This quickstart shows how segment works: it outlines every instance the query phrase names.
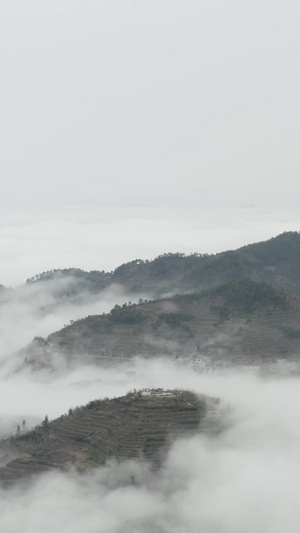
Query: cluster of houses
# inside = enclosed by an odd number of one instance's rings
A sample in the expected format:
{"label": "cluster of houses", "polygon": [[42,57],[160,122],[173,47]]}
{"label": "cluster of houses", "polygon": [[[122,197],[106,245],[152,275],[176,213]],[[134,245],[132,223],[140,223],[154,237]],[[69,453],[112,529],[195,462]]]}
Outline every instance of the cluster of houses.
{"label": "cluster of houses", "polygon": [[275,361],[262,362],[258,364],[253,363],[249,364],[246,360],[241,362],[235,363],[232,362],[223,358],[218,360],[213,361],[209,356],[204,355],[191,356],[193,357],[181,356],[176,360],[180,364],[187,364],[193,368],[197,372],[201,374],[222,374],[232,372],[257,374],[262,375],[285,375],[300,374],[300,361],[292,361],[285,359],[278,359]]}

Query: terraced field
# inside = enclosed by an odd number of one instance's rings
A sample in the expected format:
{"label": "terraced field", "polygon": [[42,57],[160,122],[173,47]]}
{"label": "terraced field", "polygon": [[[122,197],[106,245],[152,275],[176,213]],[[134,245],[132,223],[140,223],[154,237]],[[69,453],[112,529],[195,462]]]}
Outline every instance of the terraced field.
{"label": "terraced field", "polygon": [[15,458],[0,468],[0,482],[9,483],[28,476],[56,468],[67,470],[74,467],[80,471],[105,464],[107,460],[113,458],[120,461],[132,458],[149,460],[158,466],[172,438],[192,431],[196,431],[210,406],[215,405],[215,401],[204,396],[200,398],[189,391],[170,391],[154,390],[129,393],[123,397],[110,400],[100,400],[92,402],[85,407],[77,408],[51,422],[45,422],[34,430],[22,435],[5,440],[0,445],[0,454],[10,453]]}

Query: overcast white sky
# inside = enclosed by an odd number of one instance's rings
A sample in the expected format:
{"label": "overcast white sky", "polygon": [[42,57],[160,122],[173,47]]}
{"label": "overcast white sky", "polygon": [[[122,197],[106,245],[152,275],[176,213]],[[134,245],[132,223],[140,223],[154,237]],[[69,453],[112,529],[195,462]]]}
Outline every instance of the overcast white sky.
{"label": "overcast white sky", "polygon": [[297,205],[300,188],[299,170],[300,92],[300,3],[292,0],[43,0],[2,0],[0,9],[1,69],[1,174],[3,182],[1,201],[24,204],[79,203],[137,205],[243,205],[274,206]]}
{"label": "overcast white sky", "polygon": [[[189,216],[204,232],[203,218],[215,217],[221,223],[212,227],[219,233],[217,250],[235,246],[236,240],[224,243],[222,235],[223,224],[217,212],[223,208],[253,210],[249,231],[238,245],[271,236],[285,229],[298,229],[300,220],[295,214],[299,202],[300,90],[300,3],[292,0],[50,0],[2,0],[0,8],[1,96],[0,104],[1,182],[0,198],[3,257],[20,257],[23,245],[29,255],[41,256],[43,235],[42,221],[55,221],[51,231],[62,241],[65,254],[77,235],[78,261],[70,256],[73,265],[86,267],[82,212],[94,213],[97,218],[111,209],[110,221],[121,241],[110,243],[125,247],[123,220],[134,220],[136,209],[142,209],[137,218],[154,222],[139,228],[144,237],[135,241],[136,246],[110,261],[113,266],[125,260],[175,249],[213,251],[198,239],[190,243],[175,229]],[[266,217],[266,210],[274,212],[275,208],[293,214],[286,224],[255,236],[250,230],[260,219],[278,222],[281,216]],[[166,243],[162,238],[154,249],[150,244],[159,231],[163,211],[172,222]],[[52,247],[52,259],[42,270],[69,265],[59,249]],[[32,251],[23,231],[30,232],[33,213],[38,213],[34,227],[41,230]],[[57,219],[57,211],[70,214],[75,225],[64,234],[62,215]],[[2,259],[3,269],[19,268],[19,276],[10,275],[11,284],[21,277],[22,261],[13,264]],[[40,262],[32,261],[23,278],[40,270]],[[123,207],[123,216],[117,216],[111,206]],[[0,282],[9,282],[5,274],[0,272]],[[31,245],[35,238],[34,230],[30,236]],[[98,269],[107,266],[99,261]],[[91,238],[97,241],[97,232]]]}

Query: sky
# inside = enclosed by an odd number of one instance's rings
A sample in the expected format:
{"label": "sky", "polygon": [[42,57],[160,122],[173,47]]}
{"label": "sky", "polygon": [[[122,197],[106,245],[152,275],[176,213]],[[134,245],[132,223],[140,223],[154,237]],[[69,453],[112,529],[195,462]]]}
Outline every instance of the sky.
{"label": "sky", "polygon": [[72,205],[105,206],[297,207],[300,189],[299,170],[299,148],[300,36],[299,28],[300,8],[298,1],[262,0],[243,1],[223,0],[53,0],[38,1],[2,0],[0,10],[1,82],[1,166],[2,188],[0,201],[2,205],[39,207]]}

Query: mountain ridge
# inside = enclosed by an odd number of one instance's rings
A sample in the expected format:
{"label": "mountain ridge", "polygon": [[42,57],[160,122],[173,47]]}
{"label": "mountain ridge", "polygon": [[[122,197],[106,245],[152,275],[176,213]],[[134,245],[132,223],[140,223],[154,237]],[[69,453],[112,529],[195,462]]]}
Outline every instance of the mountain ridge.
{"label": "mountain ridge", "polygon": [[75,292],[85,291],[100,292],[113,283],[122,285],[129,293],[136,294],[149,291],[153,298],[165,295],[169,292],[179,292],[201,290],[236,279],[247,277],[255,281],[264,281],[284,288],[300,295],[300,271],[298,267],[300,260],[300,233],[296,231],[289,231],[281,234],[268,240],[257,243],[246,245],[235,250],[226,251],[215,254],[195,253],[187,255],[180,253],[165,253],[152,260],[137,259],[121,265],[111,272],[99,271],[86,272],[78,268],[59,269],[42,273],[27,280],[27,284],[39,283],[55,279],[60,279],[72,276],[77,279],[78,285]]}
{"label": "mountain ridge", "polygon": [[260,283],[245,279],[231,282],[200,293],[193,293],[134,304],[120,306],[116,305],[109,314],[93,315],[79,320],[50,335],[45,339],[37,338],[21,353],[25,359],[21,371],[52,368],[52,354],[59,355],[68,364],[113,364],[137,357],[148,358],[167,356],[174,359],[183,355],[192,358],[200,354],[212,354],[211,358],[225,358],[232,362],[240,360],[274,360],[279,357],[288,357],[300,351],[300,299],[279,288],[272,287],[264,282]]}
{"label": "mountain ridge", "polygon": [[[45,339],[38,337],[19,353],[25,359],[21,371],[53,368],[53,356],[57,355],[69,364],[84,364],[89,362],[102,363],[137,357],[174,356],[193,356],[209,353],[221,358],[226,357],[232,362],[243,361],[262,361],[285,357],[298,357],[300,350],[298,330],[300,319],[300,232],[287,232],[263,242],[247,245],[236,250],[209,255],[193,254],[189,256],[182,254],[164,254],[151,261],[135,260],[119,266],[113,273],[97,272],[86,273],[77,269],[66,269],[67,280],[71,272],[75,272],[72,283],[66,285],[64,297],[69,298],[80,295],[87,279],[91,291],[103,290],[113,283],[134,296],[140,303],[117,305],[108,313],[101,315],[90,315],[78,320],[71,320],[69,325],[48,335]],[[59,285],[63,275],[61,271],[42,274],[28,284],[37,286],[50,281],[56,289],[55,276]],[[153,296],[145,301],[141,296],[147,291]],[[75,278],[80,280],[77,286]]]}

